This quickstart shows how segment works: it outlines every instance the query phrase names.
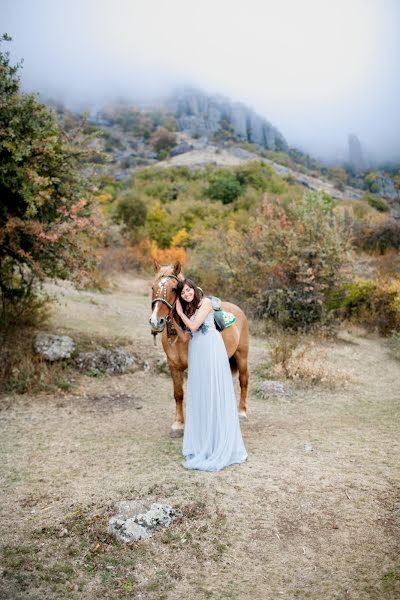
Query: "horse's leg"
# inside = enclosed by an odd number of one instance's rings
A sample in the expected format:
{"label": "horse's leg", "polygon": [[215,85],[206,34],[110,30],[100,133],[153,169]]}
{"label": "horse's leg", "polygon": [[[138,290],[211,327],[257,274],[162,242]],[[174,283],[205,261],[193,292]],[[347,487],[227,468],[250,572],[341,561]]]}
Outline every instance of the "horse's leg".
{"label": "horse's leg", "polygon": [[247,396],[249,377],[248,360],[248,356],[247,352],[242,352],[238,351],[234,354],[237,362],[239,374],[240,390],[239,417],[243,418],[247,418]]}
{"label": "horse's leg", "polygon": [[176,413],[175,420],[171,428],[171,433],[170,431],[172,437],[180,437],[183,435],[184,427],[183,402],[183,382],[184,372],[175,368],[170,369],[173,381],[174,391],[174,396],[176,404]]}

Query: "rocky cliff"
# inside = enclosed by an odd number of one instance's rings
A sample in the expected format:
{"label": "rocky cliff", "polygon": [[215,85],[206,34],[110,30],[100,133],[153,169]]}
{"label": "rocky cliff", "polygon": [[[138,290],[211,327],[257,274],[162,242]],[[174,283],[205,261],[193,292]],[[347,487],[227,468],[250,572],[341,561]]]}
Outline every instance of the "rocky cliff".
{"label": "rocky cliff", "polygon": [[215,138],[216,135],[230,137],[237,140],[256,144],[260,147],[272,150],[288,150],[288,145],[282,134],[268,121],[243,104],[231,101],[225,97],[217,95],[211,96],[192,88],[185,88],[167,100],[168,107],[175,113],[178,129],[193,137],[200,137]]}

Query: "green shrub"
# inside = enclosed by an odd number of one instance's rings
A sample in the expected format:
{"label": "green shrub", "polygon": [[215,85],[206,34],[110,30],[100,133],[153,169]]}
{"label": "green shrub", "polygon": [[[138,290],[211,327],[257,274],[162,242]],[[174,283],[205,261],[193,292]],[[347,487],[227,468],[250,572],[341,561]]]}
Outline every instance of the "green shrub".
{"label": "green shrub", "polygon": [[150,207],[147,213],[146,222],[145,226],[149,234],[150,239],[156,241],[156,242],[160,248],[166,248],[170,245],[172,237],[176,232],[172,222],[171,215],[163,208],[159,202],[157,202],[152,206]]}
{"label": "green shrub", "polygon": [[228,204],[234,201],[242,192],[242,187],[235,174],[228,171],[229,172],[218,173],[212,176],[211,181],[208,187],[205,191],[206,196],[212,199],[221,201],[225,204]]}
{"label": "green shrub", "polygon": [[295,287],[280,288],[268,290],[264,293],[265,299],[265,311],[263,316],[274,321],[285,329],[307,329],[323,320],[324,312],[323,300],[314,285],[305,287],[300,285]]}
{"label": "green shrub", "polygon": [[376,329],[381,335],[388,335],[393,332],[400,330],[400,277],[386,281],[382,280],[372,281],[368,280],[353,282],[346,282],[330,293],[329,306],[341,318],[348,319],[366,326],[370,329]]}
{"label": "green shrub", "polygon": [[268,188],[269,181],[273,175],[272,169],[268,166],[261,162],[251,162],[242,166],[236,167],[235,170],[236,178],[242,186],[250,186],[255,189],[263,192],[267,190]]}
{"label": "green shrub", "polygon": [[141,198],[129,192],[119,198],[116,203],[113,214],[113,220],[117,222],[123,223],[128,230],[134,230],[145,224],[147,213],[147,207]]}
{"label": "green shrub", "polygon": [[365,195],[364,198],[370,206],[376,209],[377,211],[382,212],[388,212],[390,211],[390,207],[388,205],[384,200],[380,198],[375,196]]}

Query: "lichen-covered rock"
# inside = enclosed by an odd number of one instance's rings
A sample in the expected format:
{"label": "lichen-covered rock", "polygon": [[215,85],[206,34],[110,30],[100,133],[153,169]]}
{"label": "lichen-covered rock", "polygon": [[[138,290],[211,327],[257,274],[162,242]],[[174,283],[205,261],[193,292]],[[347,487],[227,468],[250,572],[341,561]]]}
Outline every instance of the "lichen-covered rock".
{"label": "lichen-covered rock", "polygon": [[174,509],[168,505],[157,503],[153,503],[149,505],[139,501],[122,501],[114,505],[118,513],[109,520],[109,532],[125,543],[129,543],[134,542],[151,537],[157,531],[165,527],[169,527],[183,514],[178,510]]}
{"label": "lichen-covered rock", "polygon": [[145,539],[151,537],[151,533],[147,531],[144,527],[136,523],[136,521],[132,518],[125,520],[118,518],[114,517],[110,519],[109,526],[109,532],[113,534],[122,541],[126,543],[130,543],[141,539]]}
{"label": "lichen-covered rock", "polygon": [[39,334],[35,337],[34,346],[35,351],[49,361],[55,361],[65,359],[70,357],[76,347],[76,343],[68,336],[61,336],[46,334]]}
{"label": "lichen-covered rock", "polygon": [[256,391],[263,399],[267,399],[272,396],[287,396],[291,395],[290,390],[281,382],[274,380],[265,380],[257,384]]}
{"label": "lichen-covered rock", "polygon": [[177,517],[177,511],[170,506],[157,503],[153,503],[146,512],[139,514],[135,517],[137,523],[147,529],[156,529],[162,527],[170,527]]}
{"label": "lichen-covered rock", "polygon": [[96,351],[80,353],[76,359],[76,366],[81,370],[111,374],[119,374],[124,373],[131,369],[135,366],[139,366],[134,356],[130,353],[120,348],[113,350],[101,349]]}

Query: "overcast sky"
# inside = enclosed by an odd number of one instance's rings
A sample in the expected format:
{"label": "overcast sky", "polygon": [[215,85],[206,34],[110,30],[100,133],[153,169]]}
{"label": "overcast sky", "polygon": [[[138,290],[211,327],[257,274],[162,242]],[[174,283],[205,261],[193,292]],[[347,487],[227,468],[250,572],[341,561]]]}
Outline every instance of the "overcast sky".
{"label": "overcast sky", "polygon": [[141,99],[166,93],[176,85],[191,84],[211,93],[221,93],[235,100],[244,102],[269,119],[283,134],[291,145],[296,145],[316,154],[339,155],[347,150],[347,133],[356,133],[367,151],[376,156],[400,158],[400,0],[0,0],[0,31],[9,33],[13,38],[12,44],[7,44],[14,60],[24,59],[21,79],[24,89],[63,99],[69,105],[87,101],[99,103],[116,96]]}

